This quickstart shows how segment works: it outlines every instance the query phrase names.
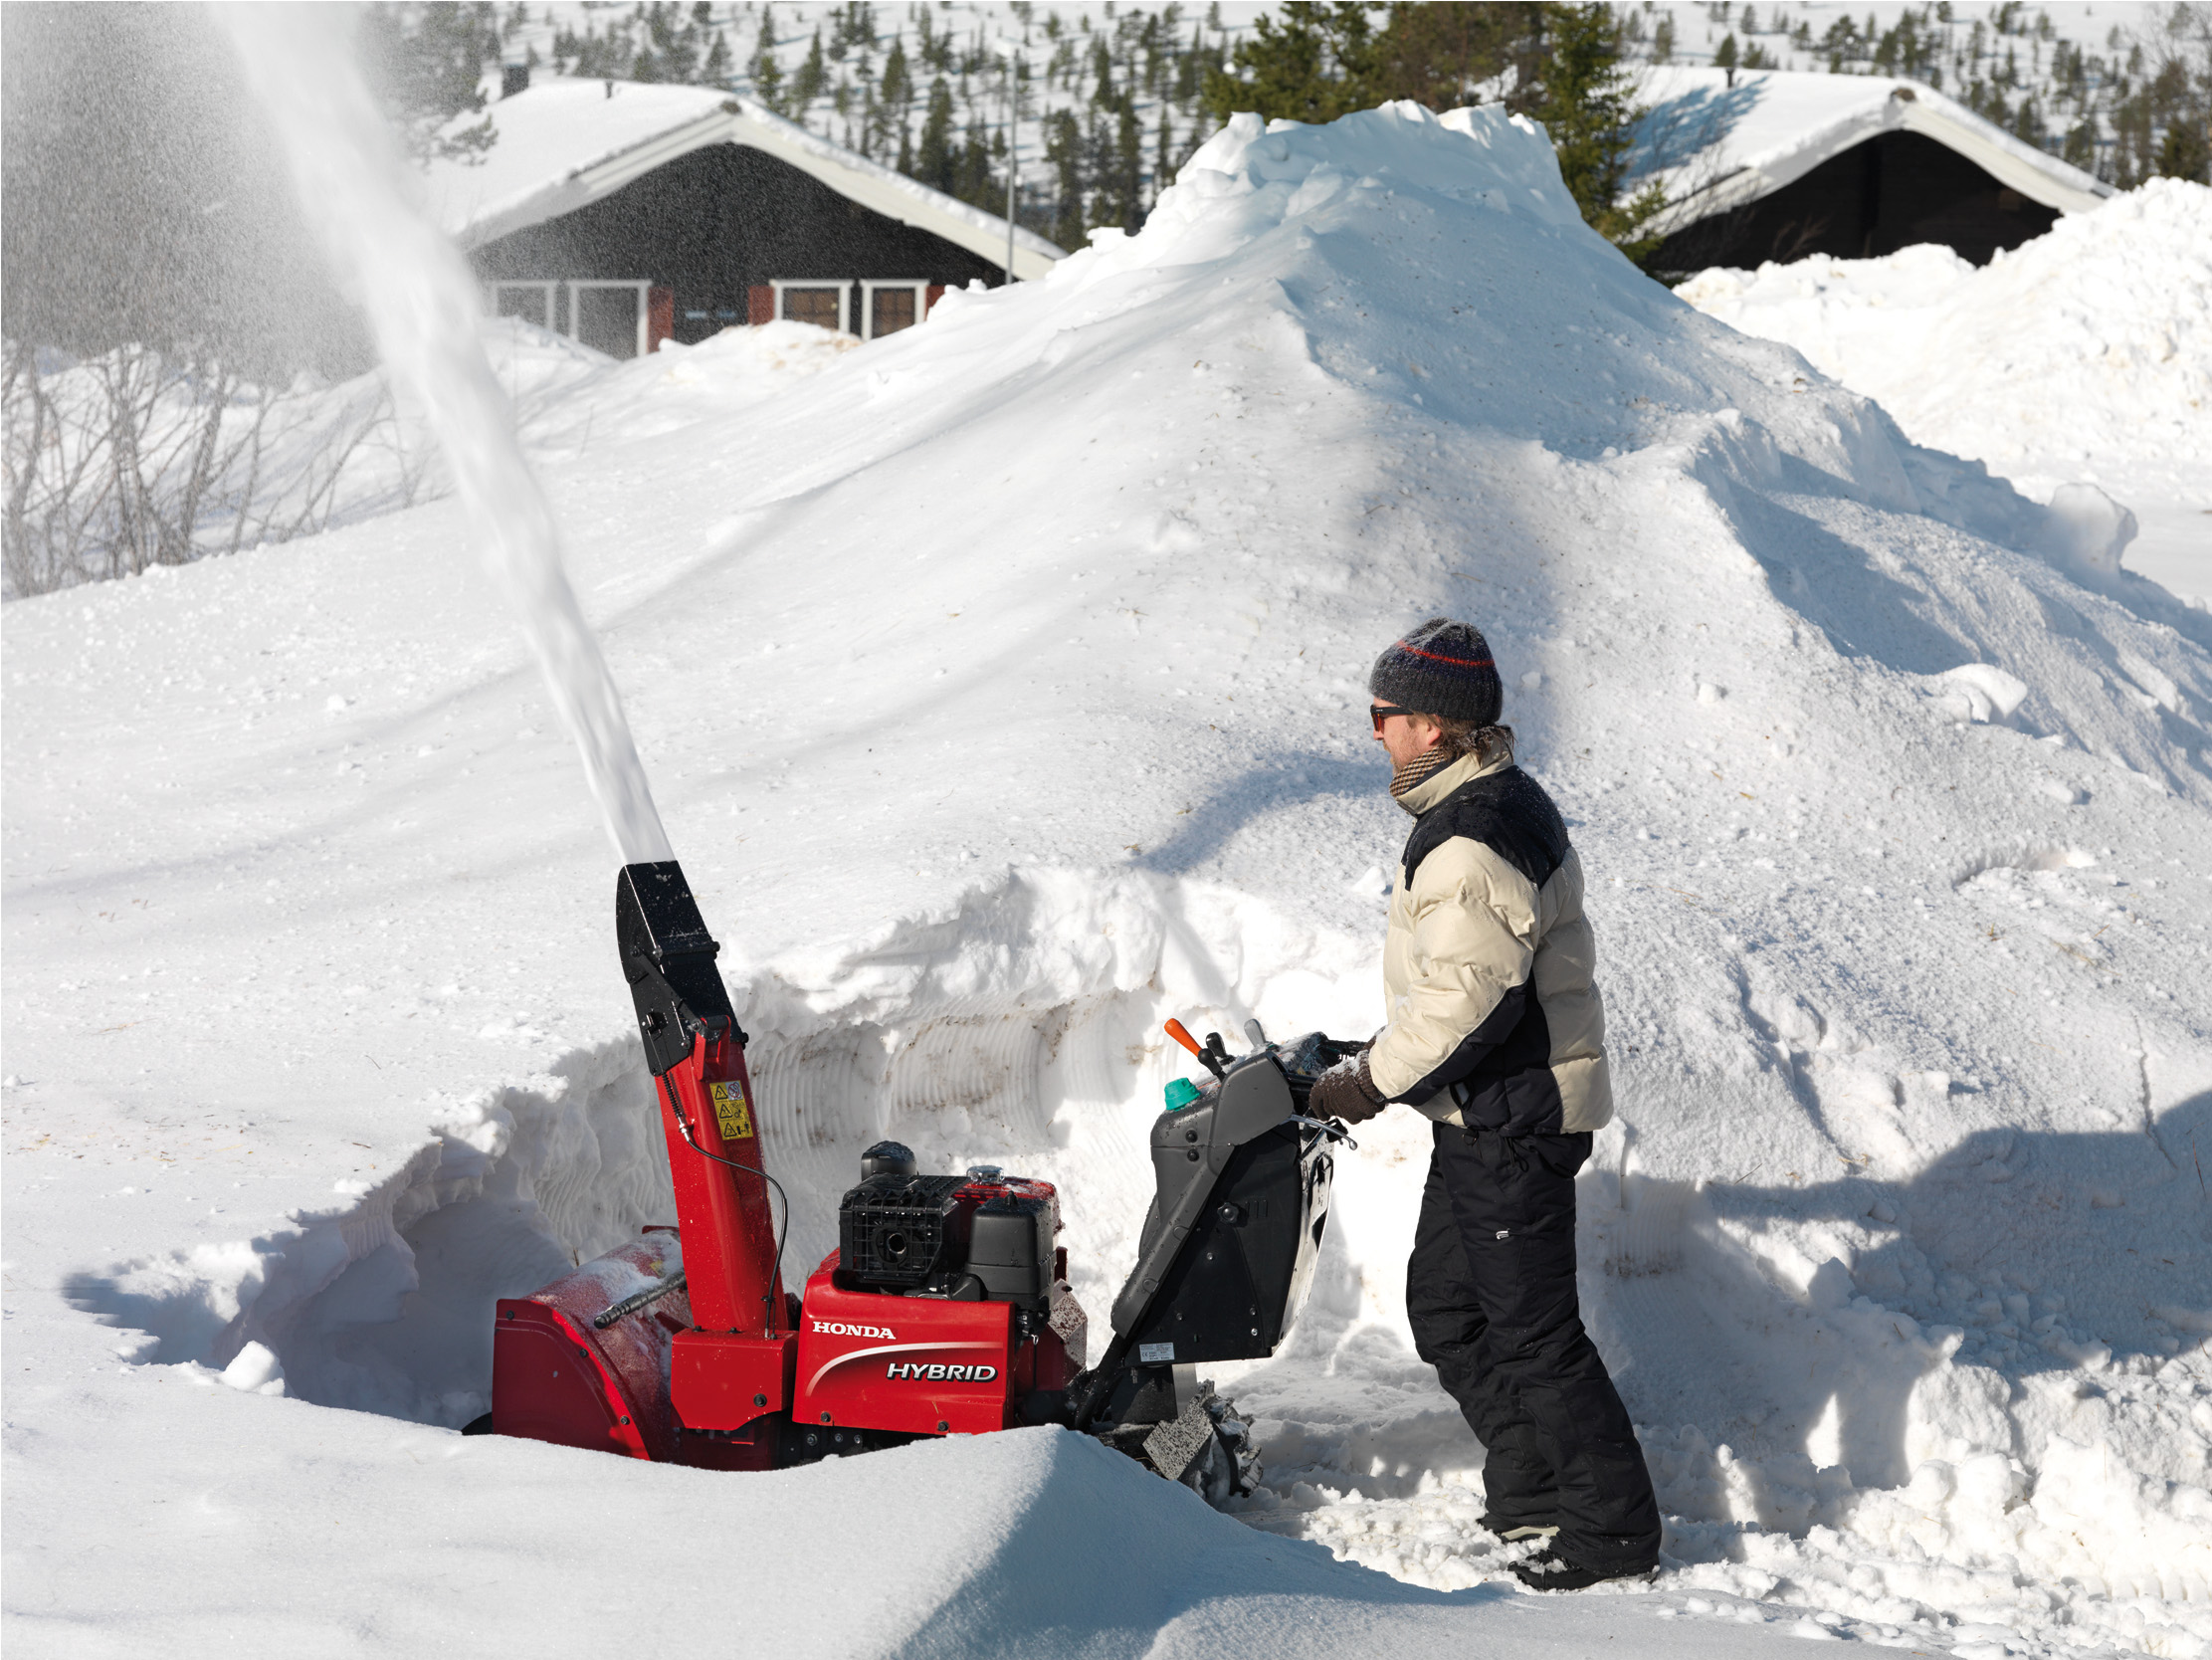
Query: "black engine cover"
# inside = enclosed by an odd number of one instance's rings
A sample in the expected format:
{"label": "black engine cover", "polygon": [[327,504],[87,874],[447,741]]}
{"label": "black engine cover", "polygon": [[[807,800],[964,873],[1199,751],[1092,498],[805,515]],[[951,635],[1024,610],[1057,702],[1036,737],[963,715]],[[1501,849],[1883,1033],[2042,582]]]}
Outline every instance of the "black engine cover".
{"label": "black engine cover", "polygon": [[964,1176],[915,1174],[896,1170],[872,1175],[845,1193],[840,1204],[839,1283],[856,1289],[1012,1303],[1042,1318],[1050,1309],[1057,1277],[1058,1205],[1051,1185],[978,1167]]}

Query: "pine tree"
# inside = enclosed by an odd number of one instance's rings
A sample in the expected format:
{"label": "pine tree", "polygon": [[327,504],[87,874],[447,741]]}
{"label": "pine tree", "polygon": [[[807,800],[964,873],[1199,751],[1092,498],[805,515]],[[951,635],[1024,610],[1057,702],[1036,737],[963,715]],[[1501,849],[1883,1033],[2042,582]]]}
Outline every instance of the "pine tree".
{"label": "pine tree", "polygon": [[783,79],[774,51],[775,26],[771,6],[763,5],[755,51],[746,69],[755,100],[777,113],[786,113],[783,99]]}
{"label": "pine tree", "polygon": [[808,56],[793,78],[789,112],[793,118],[804,121],[812,103],[827,91],[829,79],[824,56],[824,43],[819,25],[814,34]]}
{"label": "pine tree", "polygon": [[1255,22],[1253,39],[1238,44],[1233,55],[1234,74],[1218,72],[1208,75],[1203,95],[1208,108],[1220,120],[1239,110],[1255,110],[1264,116],[1321,123],[1373,104],[1374,40],[1368,5],[1339,0],[1332,4],[1287,0],[1279,22],[1263,14]]}
{"label": "pine tree", "polygon": [[902,38],[895,38],[885,63],[881,83],[880,96],[883,105],[900,128],[903,143],[914,94],[913,83]]}
{"label": "pine tree", "polygon": [[1191,42],[1178,56],[1173,96],[1176,105],[1187,109],[1197,102],[1209,67],[1205,59],[1202,29],[1194,26]]}
{"label": "pine tree", "polygon": [[1118,99],[1115,144],[1115,160],[1122,229],[1133,235],[1141,228],[1144,217],[1142,194],[1142,136],[1131,92],[1123,90]]}
{"label": "pine tree", "polygon": [[369,84],[400,127],[409,151],[421,158],[478,159],[498,136],[489,116],[456,130],[450,124],[456,116],[483,110],[486,102],[479,85],[486,65],[499,62],[501,48],[492,6],[445,3],[411,7],[368,7],[360,23],[360,51]]}
{"label": "pine tree", "polygon": [[2097,161],[2097,133],[2095,123],[2087,118],[2076,122],[2068,131],[2062,152],[2063,160],[2086,171],[2094,169]]}
{"label": "pine tree", "polygon": [[1393,4],[1386,27],[1374,44],[1365,96],[1370,104],[1389,99],[1410,99],[1440,112],[1475,102],[1483,85],[1508,73],[1516,94],[1507,102],[1519,112],[1519,89],[1539,79],[1542,38],[1542,7],[1525,3],[1458,4]]}
{"label": "pine tree", "polygon": [[2203,183],[2212,182],[2212,139],[2201,122],[2183,117],[2170,120],[2162,135],[2152,166],[2155,175]]}
{"label": "pine tree", "polygon": [[700,78],[702,32],[696,16],[686,22],[677,0],[657,0],[648,9],[644,21],[659,78],[671,83],[695,84]]}
{"label": "pine tree", "polygon": [[1091,110],[1083,147],[1085,180],[1090,189],[1089,209],[1081,232],[1070,247],[1081,247],[1091,229],[1121,225],[1122,211],[1114,186],[1112,134],[1100,109]]}
{"label": "pine tree", "polygon": [[994,185],[992,170],[993,139],[1002,152],[1004,145],[1003,136],[987,135],[979,122],[971,119],[965,142],[957,160],[952,194],[966,202],[988,208],[1000,199],[1001,193]]}
{"label": "pine tree", "polygon": [[953,143],[954,107],[950,89],[944,77],[940,74],[932,82],[918,145],[909,174],[925,184],[951,194],[955,181],[955,157]]}
{"label": "pine tree", "polygon": [[1642,229],[1665,205],[1664,193],[1656,182],[1625,205],[1618,200],[1626,179],[1634,122],[1644,113],[1632,104],[1630,76],[1620,64],[1618,26],[1605,4],[1547,4],[1545,14],[1549,52],[1543,75],[1542,98],[1534,111],[1553,141],[1562,176],[1585,221],[1637,262],[1649,257],[1661,240]]}
{"label": "pine tree", "polygon": [[1046,117],[1045,157],[1054,174],[1054,214],[1050,234],[1053,241],[1071,251],[1082,246],[1087,223],[1082,134],[1073,112],[1061,107]]}

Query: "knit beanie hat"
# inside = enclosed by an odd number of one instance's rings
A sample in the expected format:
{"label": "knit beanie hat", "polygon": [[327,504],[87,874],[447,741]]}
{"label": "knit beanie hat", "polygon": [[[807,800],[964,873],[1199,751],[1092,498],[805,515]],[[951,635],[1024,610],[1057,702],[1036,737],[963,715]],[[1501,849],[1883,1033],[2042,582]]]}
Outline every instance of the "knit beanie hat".
{"label": "knit beanie hat", "polygon": [[1369,679],[1370,696],[1423,715],[1493,726],[1502,714],[1502,683],[1483,633],[1471,625],[1433,617],[1415,627],[1377,658]]}

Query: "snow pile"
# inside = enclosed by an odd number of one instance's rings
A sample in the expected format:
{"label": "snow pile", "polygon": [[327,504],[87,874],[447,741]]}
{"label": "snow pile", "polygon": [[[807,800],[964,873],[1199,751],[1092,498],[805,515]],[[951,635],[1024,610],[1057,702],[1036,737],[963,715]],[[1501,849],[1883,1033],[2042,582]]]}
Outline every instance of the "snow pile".
{"label": "snow pile", "polygon": [[[617,363],[561,336],[512,318],[486,327],[506,330],[511,343],[493,353],[495,367],[511,388],[525,445],[544,467],[571,461],[588,447],[654,437],[702,420],[736,414],[823,369],[863,343],[857,337],[801,322],[779,320],[757,327],[729,327],[691,346],[664,339],[652,356]],[[569,365],[587,359],[580,372]]]}
{"label": "snow pile", "polygon": [[[1539,134],[1491,110],[1437,119],[1402,106],[1311,129],[1239,120],[1202,150],[1141,236],[1104,238],[1037,285],[948,297],[929,320],[789,386],[766,422],[638,375],[631,431],[546,468],[579,595],[599,632],[753,1044],[768,1158],[793,1194],[792,1259],[819,1256],[862,1147],[888,1133],[941,1168],[988,1158],[1062,1182],[1079,1291],[1098,1316],[1129,1263],[1149,1186],[1143,1139],[1176,1060],[1156,1022],[1362,1032],[1377,1022],[1381,877],[1406,833],[1363,720],[1366,665],[1406,622],[1443,611],[1479,620],[1499,652],[1525,760],[1562,803],[1589,873],[1621,1106],[1584,1178],[1584,1293],[1671,1513],[1657,1591],[1531,1601],[1497,1584],[1509,1549],[1481,1531],[1480,1455],[1406,1337],[1401,1279],[1427,1147],[1422,1123],[1386,1114],[1343,1161],[1313,1300],[1282,1355],[1222,1379],[1260,1422],[1270,1489],[1231,1521],[1054,1431],[918,1447],[753,1481],[450,1435],[483,1401],[488,1305],[667,1214],[666,1176],[612,952],[604,844],[529,663],[473,572],[453,506],[8,610],[7,1160],[13,1458],[10,1608],[48,1648],[188,1646],[237,1628],[242,1554],[279,1646],[418,1647],[420,1631],[627,1641],[636,1608],[566,1596],[629,1539],[740,1538],[772,1583],[821,1583],[820,1540],[879,1569],[765,1638],[794,1653],[1156,1651],[1255,1647],[1365,1654],[1381,1641],[1707,1654],[1829,1635],[1987,1655],[2212,1648],[2212,1224],[2191,1148],[2212,1143],[2212,1035],[2205,1030],[2212,624],[2141,581],[2076,578],[2046,556],[2064,525],[1972,465],[1909,444],[1881,409],[1650,285],[1579,224]],[[118,1609],[96,1550],[124,1502],[147,1514],[138,1599]],[[332,1572],[329,1526],[380,1543],[372,1571]],[[703,1616],[678,1598],[654,1624],[673,1637]]]}
{"label": "snow pile", "polygon": [[2212,477],[2203,460],[2212,453],[2212,187],[2156,178],[2096,211],[2062,218],[2050,232],[1978,270],[1940,247],[1920,245],[1878,260],[1809,259],[1750,272],[1716,269],[1700,274],[1677,291],[1689,303],[1746,332],[1794,345],[1815,368],[1874,398],[1919,443],[1985,462],[2041,502],[2069,483],[2095,484],[2143,515],[2156,540],[2128,558],[2170,586],[2212,599]]}

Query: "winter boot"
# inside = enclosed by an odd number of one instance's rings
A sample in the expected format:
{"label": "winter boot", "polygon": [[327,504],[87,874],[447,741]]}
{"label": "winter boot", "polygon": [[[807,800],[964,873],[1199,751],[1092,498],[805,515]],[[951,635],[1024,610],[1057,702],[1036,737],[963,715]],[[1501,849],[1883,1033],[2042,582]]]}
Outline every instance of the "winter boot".
{"label": "winter boot", "polygon": [[1558,1556],[1548,1541],[1529,1556],[1511,1564],[1511,1571],[1523,1585],[1535,1590],[1552,1591],[1579,1590],[1607,1580],[1649,1578],[1656,1574],[1656,1567],[1601,1569],[1575,1564]]}

